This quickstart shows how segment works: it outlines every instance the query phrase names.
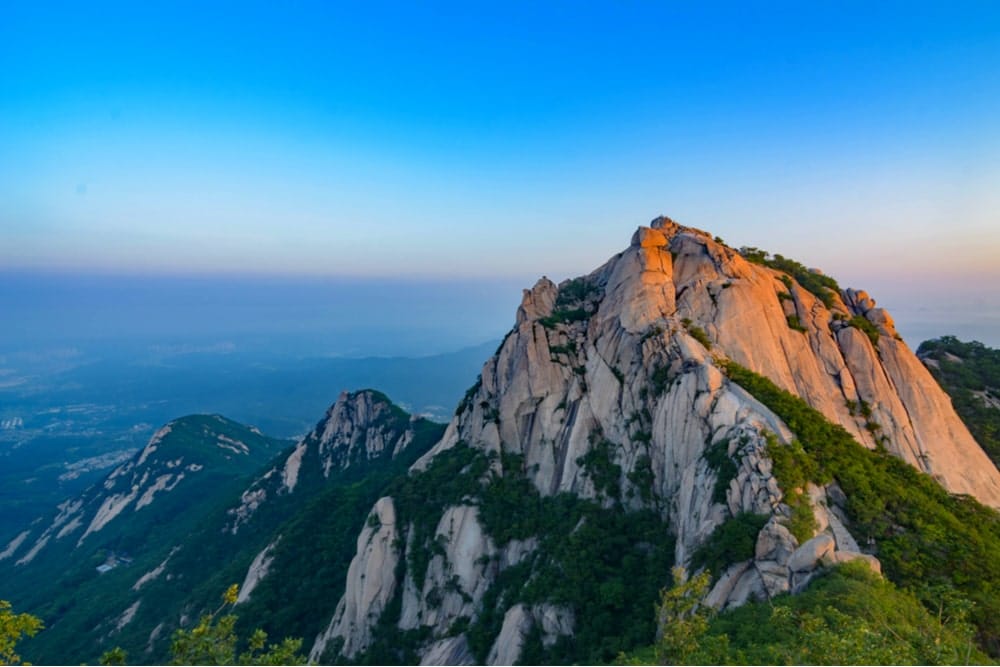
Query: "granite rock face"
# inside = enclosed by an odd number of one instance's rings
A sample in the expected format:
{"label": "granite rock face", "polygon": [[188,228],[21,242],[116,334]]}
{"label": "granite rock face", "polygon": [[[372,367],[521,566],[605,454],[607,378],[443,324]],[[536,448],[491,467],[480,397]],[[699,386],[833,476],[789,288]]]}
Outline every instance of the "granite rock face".
{"label": "granite rock face", "polygon": [[312,431],[298,441],[294,449],[274,466],[256,479],[242,493],[240,503],[228,510],[229,518],[226,529],[234,534],[251,521],[261,506],[277,497],[292,494],[306,480],[306,485],[315,488],[329,478],[332,473],[366,465],[374,461],[395,458],[413,442],[415,434],[411,417],[402,413],[386,396],[372,389],[353,392],[343,392]]}
{"label": "granite rock face", "polygon": [[[400,555],[396,542],[396,510],[391,498],[381,498],[375,505],[370,518],[357,541],[357,553],[349,566],[346,591],[340,601],[328,628],[320,638],[340,637],[345,639],[342,649],[345,655],[353,655],[370,642],[372,629],[371,618],[379,616],[395,593],[396,581],[394,574]],[[310,654],[310,660],[315,663],[319,660],[322,649],[315,646],[325,646],[325,642],[318,641]]]}
{"label": "granite rock face", "polygon": [[[777,416],[722,374],[717,360],[729,359],[763,375],[807,402],[871,449],[879,445],[935,478],[951,492],[971,494],[985,504],[1000,507],[1000,476],[951,408],[950,401],[896,333],[891,319],[866,293],[849,289],[821,300],[782,272],[751,262],[705,233],[661,217],[635,233],[629,246],[591,274],[557,286],[545,277],[525,292],[514,325],[438,443],[410,469],[419,474],[438,454],[462,443],[486,452],[521,454],[526,475],[543,496],[564,492],[607,503],[580,462],[599,439],[613,443],[612,462],[620,467],[621,502],[629,509],[656,507],[675,532],[675,562],[683,564],[724,521],[746,512],[769,517],[757,537],[754,559],[733,565],[720,576],[706,601],[719,608],[800,589],[826,564],[862,558],[878,570],[878,560],[861,553],[840,510],[844,494],[835,486],[805,489],[817,519],[817,534],[801,545],[788,529],[789,511],[766,452],[769,437],[787,445],[793,434]],[[449,634],[458,618],[476,619],[485,592],[501,571],[528,556],[536,546],[529,540],[498,548],[480,524],[475,507],[463,505],[446,509],[437,530],[437,545],[421,591],[407,574],[403,579],[401,629],[426,628],[430,638],[421,650],[425,660],[463,662],[470,658],[463,634]],[[356,590],[389,590],[395,581],[368,579],[390,569],[352,566],[344,599],[357,605],[348,624],[337,616],[312,649],[317,657],[336,639],[349,659],[365,649],[385,603],[378,595],[366,608]],[[487,658],[492,665],[517,661],[526,635],[536,629],[548,643],[573,632],[573,615],[553,605],[507,607],[499,635]],[[716,487],[720,473],[705,454],[727,457],[735,470],[720,496]],[[359,542],[358,563],[369,557],[369,536]],[[418,550],[401,532],[394,543]],[[431,597],[431,590],[449,590],[448,595]],[[652,475],[632,474],[645,465]]]}

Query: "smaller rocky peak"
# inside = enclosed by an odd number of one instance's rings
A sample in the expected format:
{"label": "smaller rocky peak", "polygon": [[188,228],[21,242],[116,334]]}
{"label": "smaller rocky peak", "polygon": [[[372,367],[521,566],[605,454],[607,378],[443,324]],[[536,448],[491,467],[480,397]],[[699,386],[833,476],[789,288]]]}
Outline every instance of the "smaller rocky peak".
{"label": "smaller rocky peak", "polygon": [[[321,443],[329,443],[343,436],[351,438],[356,431],[379,425],[384,417],[409,417],[398,408],[383,393],[370,389],[366,389],[354,392],[342,392],[335,403],[329,408],[324,419],[316,429]],[[393,407],[400,413],[393,416]]]}
{"label": "smaller rocky peak", "polygon": [[234,534],[274,498],[291,494],[308,494],[323,486],[331,477],[339,473],[350,475],[363,474],[369,465],[393,460],[414,446],[426,446],[429,432],[434,432],[432,423],[421,417],[411,415],[395,404],[383,393],[370,389],[351,392],[343,391],[312,430],[282,455],[268,471],[256,478],[242,494],[239,504],[227,511],[231,518],[224,529]]}
{"label": "smaller rocky peak", "polygon": [[682,227],[672,219],[664,215],[660,215],[652,220],[649,226],[653,229],[662,231],[669,236],[672,236]]}
{"label": "smaller rocky peak", "polygon": [[343,392],[314,430],[303,441],[305,447],[311,449],[318,456],[324,477],[328,477],[334,469],[343,470],[355,465],[362,465],[377,459],[394,458],[414,440],[414,421],[411,415],[393,403],[385,394],[370,389],[353,392]]}
{"label": "smaller rocky peak", "polygon": [[523,290],[522,302],[517,311],[517,323],[537,320],[551,315],[560,288],[544,275],[535,284],[532,288]]}
{"label": "smaller rocky peak", "polygon": [[848,288],[843,291],[844,302],[854,311],[860,314],[865,314],[875,308],[876,304],[875,300],[869,296],[867,292],[863,290],[856,290],[852,288]]}

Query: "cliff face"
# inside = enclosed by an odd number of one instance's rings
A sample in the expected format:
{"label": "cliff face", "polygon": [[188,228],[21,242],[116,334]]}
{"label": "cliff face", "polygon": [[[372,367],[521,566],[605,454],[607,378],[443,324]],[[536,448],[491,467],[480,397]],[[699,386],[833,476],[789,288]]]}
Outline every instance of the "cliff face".
{"label": "cliff face", "polygon": [[[428,469],[442,453],[461,444],[492,454],[491,475],[509,475],[499,455],[520,454],[523,473],[543,497],[564,492],[605,505],[619,502],[629,512],[651,507],[668,519],[675,538],[675,561],[685,564],[720,524],[748,513],[764,517],[752,559],[730,566],[708,597],[718,608],[801,588],[820,564],[865,557],[876,570],[879,562],[861,551],[844,523],[837,486],[806,488],[817,520],[814,539],[797,541],[788,528],[790,512],[766,454],[768,437],[788,444],[793,436],[782,420],[723,375],[716,361],[727,358],[764,376],[800,397],[869,448],[882,447],[936,478],[950,492],[970,494],[989,506],[1000,507],[1000,476],[955,414],[946,396],[896,333],[890,316],[862,291],[812,292],[783,272],[748,260],[703,232],[661,218],[635,232],[630,246],[589,275],[557,286],[545,278],[525,292],[514,327],[466,397],[440,442],[412,467],[412,475]],[[373,628],[396,595],[402,599],[396,626],[401,630],[423,629],[429,637],[419,648],[426,661],[455,662],[473,661],[464,632],[455,632],[456,623],[481,615],[485,593],[501,573],[526,559],[538,546],[532,539],[498,543],[483,527],[473,500],[449,507],[439,517],[427,574],[415,578],[410,570],[415,554],[432,547],[415,539],[415,528],[396,521],[392,498],[383,498],[375,508],[379,518],[360,536],[345,595],[327,630],[316,639],[311,657],[318,660],[330,646],[350,658],[369,647]],[[540,633],[544,645],[573,632],[572,612],[555,604],[516,605],[503,608],[503,624],[487,658],[496,664],[516,660],[529,633]],[[608,481],[592,465],[604,456],[615,479]]]}

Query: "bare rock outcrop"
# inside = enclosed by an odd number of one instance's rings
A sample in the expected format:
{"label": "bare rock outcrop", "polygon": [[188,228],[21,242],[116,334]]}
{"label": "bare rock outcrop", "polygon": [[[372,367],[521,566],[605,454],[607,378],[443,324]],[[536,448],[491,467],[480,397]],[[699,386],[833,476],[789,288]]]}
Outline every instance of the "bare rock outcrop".
{"label": "bare rock outcrop", "polygon": [[[524,293],[514,326],[461,405],[440,441],[410,469],[413,475],[422,472],[442,453],[462,443],[487,454],[513,454],[523,457],[525,475],[543,497],[565,492],[606,505],[616,502],[597,486],[583,463],[599,442],[611,443],[609,463],[621,471],[617,483],[625,509],[654,508],[668,520],[675,537],[675,561],[685,565],[720,525],[745,513],[765,516],[752,559],[731,565],[719,577],[706,602],[721,608],[800,589],[826,564],[864,558],[877,571],[878,560],[861,552],[846,523],[840,489],[812,487],[805,490],[817,520],[816,532],[800,544],[788,528],[791,513],[767,455],[768,440],[789,444],[794,435],[778,416],[721,373],[718,360],[727,358],[760,374],[806,401],[869,448],[880,446],[935,477],[952,493],[970,493],[986,505],[1000,506],[1000,476],[967,431],[930,375],[896,334],[891,318],[864,292],[849,290],[818,297],[783,272],[752,262],[705,233],[661,217],[634,233],[630,246],[589,275],[556,286],[545,277]],[[473,505],[459,504],[444,511],[435,534],[436,549],[421,590],[405,575],[399,629],[427,628],[430,638],[421,650],[425,659],[461,655],[462,633],[450,634],[457,619],[477,620],[485,591],[511,563],[528,557],[537,546],[526,540],[512,556],[496,546],[482,528]],[[573,623],[553,612],[512,603],[503,608],[503,623],[486,659],[495,665],[517,661],[527,633],[540,626],[546,639],[570,632]],[[354,624],[345,623],[339,609],[323,641],[343,640],[343,656],[355,656],[378,619],[379,602],[355,612]],[[426,547],[406,539],[406,553]],[[359,560],[368,547],[359,541]]]}
{"label": "bare rock outcrop", "polygon": [[310,662],[319,662],[329,640],[335,637],[344,639],[341,650],[344,655],[350,657],[367,648],[371,638],[373,618],[377,619],[396,591],[395,569],[400,556],[396,543],[397,536],[395,507],[391,498],[382,498],[376,503],[370,518],[357,541],[357,554],[350,564],[347,577],[347,587],[327,630],[318,637],[310,652]]}
{"label": "bare rock outcrop", "polygon": [[243,491],[239,504],[229,509],[226,530],[234,534],[251,521],[260,508],[276,498],[294,493],[303,484],[313,490],[333,473],[364,466],[374,461],[395,458],[415,441],[414,419],[404,413],[384,395],[373,389],[354,392],[342,392],[313,430],[298,441],[293,449],[273,467],[258,477]]}

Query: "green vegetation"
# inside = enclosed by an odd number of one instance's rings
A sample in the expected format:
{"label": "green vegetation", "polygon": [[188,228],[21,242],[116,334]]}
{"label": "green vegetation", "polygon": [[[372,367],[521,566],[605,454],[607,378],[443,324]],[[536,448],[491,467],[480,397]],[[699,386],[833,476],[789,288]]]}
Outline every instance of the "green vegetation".
{"label": "green vegetation", "polygon": [[651,338],[659,336],[662,336],[665,332],[662,326],[658,325],[651,325],[643,334],[640,339],[640,343],[644,343]]}
{"label": "green vegetation", "polygon": [[560,324],[570,324],[587,320],[590,316],[585,309],[581,307],[580,308],[564,309],[554,309],[551,315],[544,317],[539,320],[543,327],[550,329],[554,328]]}
{"label": "green vegetation", "polygon": [[550,345],[549,350],[551,355],[564,354],[570,356],[574,356],[577,351],[577,346],[575,341],[571,340],[565,345]]}
{"label": "green vegetation", "polygon": [[127,652],[120,647],[116,647],[105,652],[100,656],[99,664],[106,666],[119,666],[127,664]]}
{"label": "green vegetation", "polygon": [[386,495],[393,497],[397,508],[398,522],[402,525],[412,524],[412,531],[408,539],[417,547],[410,550],[409,555],[408,570],[418,589],[423,587],[426,572],[431,557],[441,549],[434,538],[434,531],[446,508],[450,506],[473,502],[480,491],[479,478],[485,474],[489,465],[489,459],[481,452],[461,443],[435,457],[432,469],[423,474],[411,475],[397,479],[389,488]]}
{"label": "green vegetation", "polygon": [[817,577],[802,594],[781,596],[768,602],[754,602],[717,615],[697,604],[704,583],[696,579],[686,582],[675,577],[675,588],[665,592],[658,613],[663,625],[662,640],[642,651],[619,657],[620,664],[809,664],[826,665],[851,664],[984,664],[990,659],[975,647],[972,628],[967,621],[968,605],[952,598],[941,598],[932,610],[925,609],[915,596],[870,572],[864,564],[848,563]]}
{"label": "green vegetation", "polygon": [[[174,633],[171,645],[171,665],[306,665],[306,657],[300,654],[302,639],[285,638],[280,644],[267,645],[267,634],[261,629],[255,630],[246,642],[239,642],[235,630],[236,616],[230,613],[218,616],[225,609],[235,607],[239,587],[233,583],[223,595],[223,604],[215,612],[202,616],[198,625],[190,630],[179,629]],[[245,651],[237,652],[237,643],[245,643]],[[119,655],[109,651],[105,656],[117,659]],[[125,657],[123,651],[119,657]]]}
{"label": "green vegetation", "polygon": [[621,495],[620,480],[622,473],[621,467],[613,462],[613,453],[617,446],[605,438],[600,431],[593,431],[589,438],[591,446],[585,455],[577,459],[576,463],[583,468],[585,475],[590,478],[596,490],[610,499],[619,500]]}
{"label": "green vegetation", "polygon": [[878,328],[870,321],[865,317],[861,315],[856,315],[847,320],[848,325],[858,329],[867,335],[873,346],[877,346],[880,336]]}
{"label": "green vegetation", "polygon": [[564,307],[568,305],[588,300],[598,295],[600,291],[599,287],[592,283],[585,277],[579,277],[569,281],[560,287],[557,296],[555,303],[555,307]]}
{"label": "green vegetation", "polygon": [[[672,569],[673,587],[662,589],[657,612],[659,636],[654,648],[656,664],[665,665],[689,664],[696,655],[705,655],[708,647],[707,635],[711,611],[700,604],[709,590],[710,573],[706,571],[689,580],[684,567],[676,566]],[[717,664],[719,660],[704,660],[699,664]]]}
{"label": "green vegetation", "polygon": [[853,416],[862,416],[867,420],[872,417],[872,409],[870,404],[862,398],[857,401],[847,400],[845,404],[849,412]]}
{"label": "green vegetation", "polygon": [[813,536],[817,525],[809,498],[804,492],[806,484],[817,476],[816,465],[796,439],[788,445],[782,445],[772,433],[766,433],[767,443],[767,453],[773,463],[773,473],[784,493],[784,501],[790,508],[792,512],[788,528],[801,544]]}
{"label": "green vegetation", "polygon": [[724,363],[725,373],[781,417],[797,437],[805,456],[793,454],[790,462],[776,463],[780,475],[786,475],[783,491],[802,478],[822,485],[836,479],[848,498],[846,508],[854,533],[871,539],[888,579],[919,596],[926,605],[933,606],[943,591],[974,603],[969,618],[976,628],[979,645],[995,656],[1000,654],[1000,515],[967,496],[951,496],[932,478],[882,450],[870,451],[858,444],[845,429],[832,423],[800,398],[775,386],[771,381],[732,362]]}
{"label": "green vegetation", "polygon": [[16,646],[22,637],[31,637],[38,633],[43,627],[42,621],[38,618],[27,613],[15,614],[12,610],[11,604],[7,601],[0,599],[0,665],[14,665],[21,664],[21,658],[15,651]]}
{"label": "green vegetation", "polygon": [[669,366],[663,365],[655,367],[655,368],[650,378],[650,382],[653,388],[655,396],[658,397],[665,393],[672,378],[670,373]]}
{"label": "green vegetation", "polygon": [[[789,275],[802,287],[816,296],[829,308],[834,305],[834,294],[839,294],[840,288],[836,280],[821,273],[816,272],[796,261],[778,254],[772,256],[766,251],[752,247],[744,247],[740,249],[740,254],[749,261],[781,271]],[[787,281],[786,285],[791,286]]]}
{"label": "green vegetation", "polygon": [[[637,458],[633,470],[628,473],[627,478],[638,492],[641,499],[647,503],[651,502],[655,499],[654,490],[655,476],[652,469],[652,463],[648,454],[642,454]],[[628,494],[630,498],[634,495],[634,490],[630,488]]]}
{"label": "green vegetation", "polygon": [[[391,490],[402,526],[412,521],[414,533],[404,539],[424,548],[415,550],[397,573],[400,582],[408,571],[422,588],[429,557],[439,548],[432,534],[447,506],[462,504],[476,505],[483,528],[500,547],[515,539],[538,538],[538,549],[522,563],[501,571],[484,598],[482,614],[473,621],[458,621],[455,633],[465,628],[477,662],[483,663],[501,627],[504,615],[513,605],[549,603],[571,609],[576,620],[575,637],[545,647],[538,636],[529,639],[524,658],[539,663],[610,662],[619,652],[652,642],[656,625],[650,613],[671,564],[674,545],[667,526],[653,510],[629,512],[615,499],[607,506],[566,493],[543,497],[525,475],[523,458],[509,453],[498,457],[502,475],[489,468],[498,459],[461,443],[437,456],[425,471],[397,481]],[[401,586],[376,628],[373,646],[359,659],[366,663],[413,662],[419,644],[428,638],[429,628],[403,633],[395,627],[401,607]],[[611,444],[599,439],[596,449],[602,453],[591,460],[595,483],[617,499],[619,468],[612,483]],[[330,650],[324,659],[336,658]]]}
{"label": "green vegetation", "polygon": [[731,565],[754,557],[754,550],[758,534],[770,518],[766,515],[759,515],[751,513],[740,513],[716,527],[707,540],[691,555],[691,566],[696,569],[704,568],[720,575]]}
{"label": "green vegetation", "polygon": [[569,281],[560,287],[556,298],[552,314],[539,320],[543,327],[552,329],[561,324],[570,324],[587,320],[596,307],[596,302],[602,293],[600,287],[592,283],[585,277],[581,277]]}
{"label": "green vegetation", "polygon": [[[922,359],[933,360],[937,364],[928,364],[929,370],[951,398],[954,407],[978,442],[996,465],[1000,466],[1000,406],[1000,373],[1000,350],[990,348],[977,341],[966,343],[952,336],[945,336],[941,338],[922,342],[916,352]],[[987,399],[994,401],[993,405],[988,404]]]}
{"label": "green vegetation", "polygon": [[728,489],[731,481],[737,476],[738,470],[737,465],[728,454],[729,440],[723,439],[706,447],[703,456],[708,464],[716,473],[716,482],[713,489],[713,501],[719,503],[725,503]]}
{"label": "green vegetation", "polygon": [[683,318],[682,323],[686,330],[700,343],[708,350],[712,350],[712,343],[708,336],[707,332],[699,326],[694,324],[689,318]]}
{"label": "green vegetation", "polygon": [[806,327],[802,325],[800,318],[796,315],[787,315],[786,320],[788,327],[799,332],[806,333],[807,331]]}
{"label": "green vegetation", "polygon": [[473,407],[473,403],[476,395],[479,391],[482,385],[482,378],[479,374],[474,384],[467,389],[462,399],[456,408],[455,416],[459,416],[469,409]]}

